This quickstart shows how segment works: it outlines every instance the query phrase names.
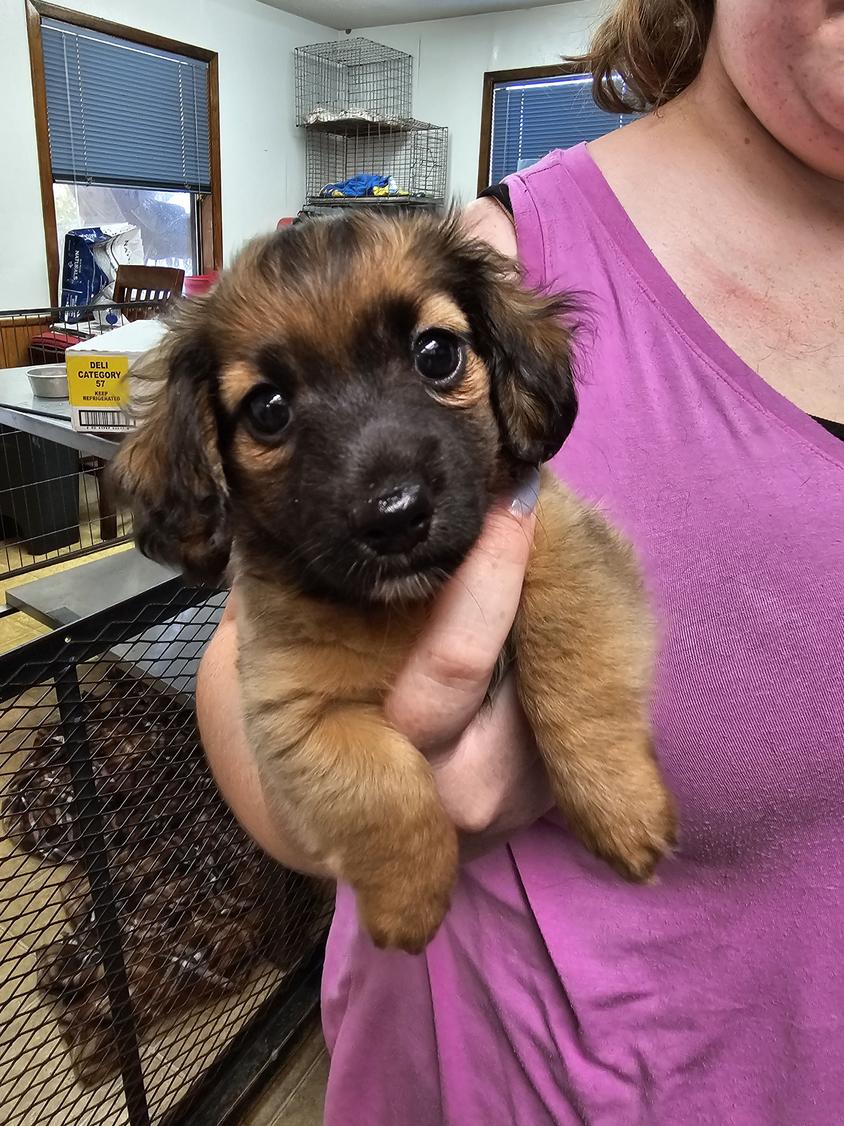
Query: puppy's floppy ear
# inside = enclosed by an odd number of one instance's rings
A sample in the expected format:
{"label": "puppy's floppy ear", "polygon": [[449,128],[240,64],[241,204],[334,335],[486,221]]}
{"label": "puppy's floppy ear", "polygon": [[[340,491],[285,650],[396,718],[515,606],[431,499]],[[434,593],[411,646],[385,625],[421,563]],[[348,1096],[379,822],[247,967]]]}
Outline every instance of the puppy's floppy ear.
{"label": "puppy's floppy ear", "polygon": [[[537,466],[557,454],[570,432],[578,412],[573,370],[571,319],[575,308],[570,298],[548,298],[523,287],[511,262],[484,246],[474,243],[468,249],[480,267],[473,290],[475,347],[489,369],[491,397],[503,443],[516,460]],[[467,289],[463,289],[459,297],[464,305]]]}
{"label": "puppy's floppy ear", "polygon": [[150,558],[180,568],[188,580],[216,585],[222,580],[232,547],[227,492],[220,454],[218,428],[212,400],[215,391],[214,356],[199,323],[200,299],[191,299],[192,310],[185,312],[137,375],[143,401],[141,426],[124,441],[109,470],[117,490],[132,506],[136,540],[141,551]]}

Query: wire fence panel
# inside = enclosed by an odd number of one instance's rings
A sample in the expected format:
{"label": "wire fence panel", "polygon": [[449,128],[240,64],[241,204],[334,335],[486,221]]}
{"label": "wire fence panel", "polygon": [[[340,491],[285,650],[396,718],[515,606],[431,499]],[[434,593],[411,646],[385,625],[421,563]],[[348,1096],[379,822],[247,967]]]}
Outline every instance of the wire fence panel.
{"label": "wire fence panel", "polygon": [[176,580],[0,657],[0,790],[5,832],[0,840],[0,1101],[6,1126],[127,1126],[194,1121],[181,1110],[200,1095],[207,1075],[220,1074],[233,1043],[247,1043],[254,1022],[284,1010],[286,991],[319,950],[331,901],[326,886],[290,872],[272,861],[244,834],[219,796],[199,742],[192,702],[201,654],[221,617],[224,595],[187,589]]}
{"label": "wire fence panel", "polygon": [[107,462],[98,458],[83,456],[69,447],[0,425],[0,577],[25,573],[53,563],[82,556],[128,540],[132,533],[131,514],[113,505],[104,474]]}

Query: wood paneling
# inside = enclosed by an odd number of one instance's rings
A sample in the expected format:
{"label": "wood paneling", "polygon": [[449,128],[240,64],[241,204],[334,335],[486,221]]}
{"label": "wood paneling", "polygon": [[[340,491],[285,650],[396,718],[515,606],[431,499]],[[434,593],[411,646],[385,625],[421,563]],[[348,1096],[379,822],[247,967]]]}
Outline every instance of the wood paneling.
{"label": "wood paneling", "polygon": [[29,345],[32,339],[39,335],[50,322],[49,317],[42,315],[18,316],[12,318],[0,318],[0,368],[20,367],[29,364]]}

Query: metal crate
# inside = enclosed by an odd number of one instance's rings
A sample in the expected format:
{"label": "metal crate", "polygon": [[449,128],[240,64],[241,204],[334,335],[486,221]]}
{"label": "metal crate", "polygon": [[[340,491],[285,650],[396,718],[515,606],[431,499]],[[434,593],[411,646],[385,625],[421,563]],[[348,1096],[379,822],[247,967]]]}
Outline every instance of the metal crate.
{"label": "metal crate", "polygon": [[[82,556],[131,538],[131,516],[117,508],[104,475],[106,458],[88,453],[69,435],[61,444],[45,436],[0,424],[0,578],[29,572],[49,564]],[[165,306],[159,300],[82,307],[68,306],[0,312],[0,403],[4,402],[4,368],[24,368],[62,362],[67,346],[96,336],[130,320],[159,316]],[[48,411],[54,400],[41,400],[29,414]]]}
{"label": "metal crate", "polygon": [[276,865],[249,840],[220,799],[203,756],[194,720],[193,699],[198,662],[222,612],[224,595],[186,588],[176,579],[0,657],[0,793],[4,822],[0,860],[0,1098],[5,1126],[136,1126],[184,1123],[209,1126],[239,1121],[243,1102],[317,1005],[321,945],[330,904],[326,887]]}
{"label": "metal crate", "polygon": [[322,127],[338,121],[370,124],[412,117],[412,56],[362,37],[352,37],[342,40],[311,45],[295,49],[296,103],[296,123],[301,126]]}
{"label": "metal crate", "polygon": [[[306,144],[306,192],[309,203],[319,202],[323,206],[399,205],[422,204],[433,206],[441,204],[445,197],[447,172],[448,130],[422,121],[408,120],[396,126],[370,126],[338,131],[308,129]],[[390,177],[401,194],[390,196],[336,199],[325,198],[322,194],[327,185],[335,184],[361,173]]]}
{"label": "metal crate", "polygon": [[105,459],[82,456],[74,449],[0,425],[0,576],[9,577],[35,570],[58,561],[79,557],[128,540],[132,533],[131,515],[114,506],[104,478]]}

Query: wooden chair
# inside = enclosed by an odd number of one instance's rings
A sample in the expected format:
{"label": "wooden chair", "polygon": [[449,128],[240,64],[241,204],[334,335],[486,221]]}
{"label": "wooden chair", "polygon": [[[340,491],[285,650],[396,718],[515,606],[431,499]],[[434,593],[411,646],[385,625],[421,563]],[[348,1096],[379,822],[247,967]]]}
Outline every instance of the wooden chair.
{"label": "wooden chair", "polygon": [[[139,265],[122,265],[118,267],[114,285],[114,303],[157,301],[165,301],[172,296],[179,296],[182,292],[185,274],[184,270],[174,268]],[[133,321],[149,315],[145,310],[141,309],[123,311],[126,320]]]}

